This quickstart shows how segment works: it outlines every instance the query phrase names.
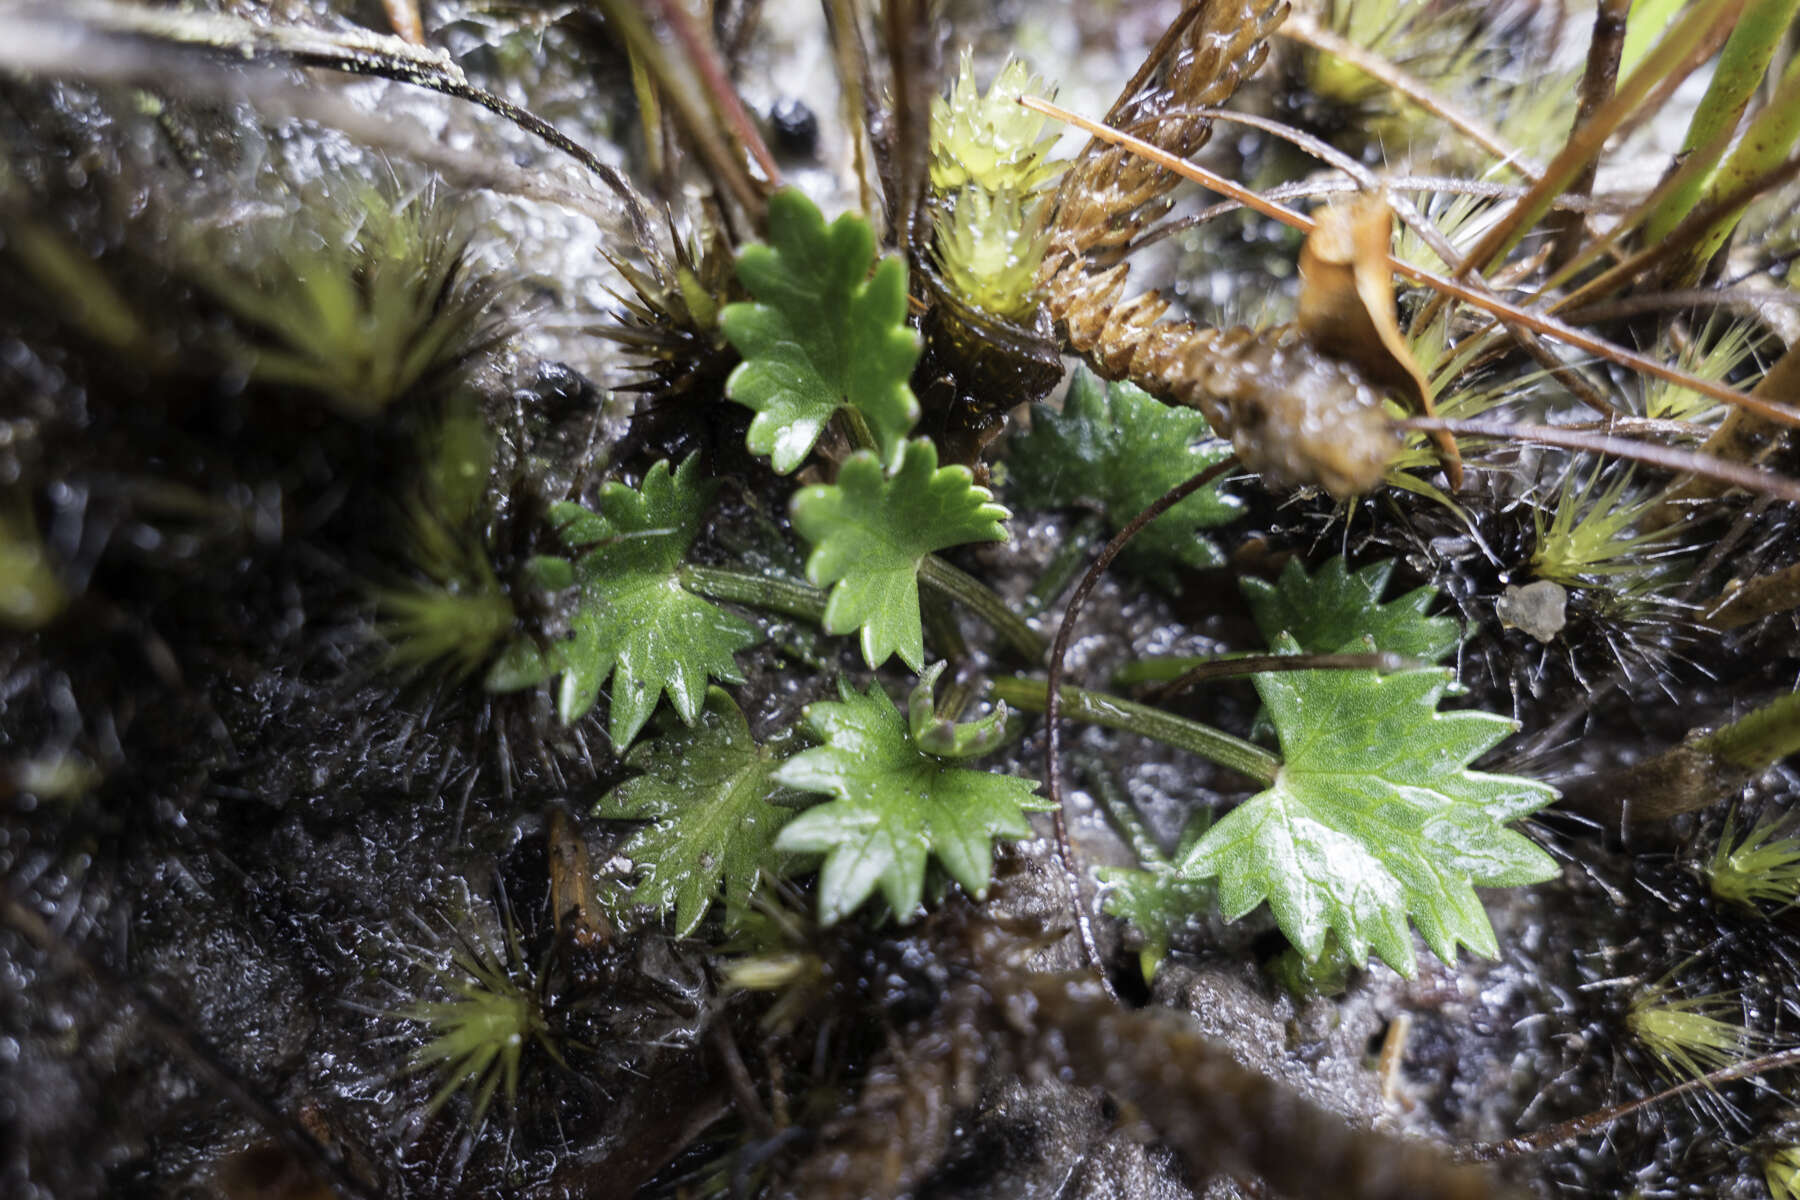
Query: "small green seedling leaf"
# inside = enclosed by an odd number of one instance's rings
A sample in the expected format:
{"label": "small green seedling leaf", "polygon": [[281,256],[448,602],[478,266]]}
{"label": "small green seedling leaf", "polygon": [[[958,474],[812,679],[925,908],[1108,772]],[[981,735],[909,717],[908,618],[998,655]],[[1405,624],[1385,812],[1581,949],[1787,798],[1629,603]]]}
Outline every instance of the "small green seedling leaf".
{"label": "small green seedling leaf", "polygon": [[[1225,816],[1180,863],[1179,870],[1190,879],[1218,877],[1223,915],[1233,921],[1267,900],[1284,934],[1310,959],[1318,959],[1330,930],[1354,963],[1365,965],[1370,947],[1392,967],[1409,977],[1416,970],[1408,914],[1438,957],[1450,964],[1460,943],[1487,957],[1498,953],[1495,936],[1473,886],[1513,886],[1542,881],[1557,872],[1550,857],[1506,824],[1552,803],[1557,792],[1533,780],[1471,772],[1465,766],[1516,728],[1506,718],[1479,712],[1435,710],[1451,679],[1447,671],[1429,668],[1388,674],[1323,670],[1258,674],[1255,683],[1278,733],[1285,760],[1274,785]],[[1282,653],[1299,652],[1297,641],[1283,634],[1275,646]]]}
{"label": "small green seedling leaf", "polygon": [[576,721],[592,707],[603,684],[612,676],[608,734],[620,749],[634,740],[665,690],[684,722],[696,722],[709,678],[743,682],[732,655],[756,642],[760,636],[752,624],[685,590],[678,569],[697,532],[712,487],[698,480],[697,457],[690,456],[672,474],[666,461],[651,467],[640,490],[612,481],[602,489],[597,514],[571,502],[555,506],[550,514],[565,545],[578,556],[573,574],[583,593],[572,620],[574,638],[560,647],[564,665],[558,709],[564,723]]}
{"label": "small green seedling leaf", "polygon": [[1106,889],[1101,909],[1128,922],[1142,938],[1138,961],[1145,983],[1151,982],[1168,951],[1173,936],[1199,914],[1211,909],[1216,891],[1210,882],[1184,877],[1176,870],[1176,863],[1189,853],[1211,826],[1212,810],[1203,808],[1192,815],[1183,830],[1173,859],[1156,846],[1147,829],[1139,829],[1132,840],[1143,868],[1103,867],[1096,873]]}
{"label": "small green seedling leaf", "polygon": [[935,756],[949,758],[978,757],[992,752],[1005,740],[1008,711],[1004,701],[998,702],[988,716],[961,724],[936,712],[934,696],[936,683],[947,665],[940,661],[928,668],[910,694],[908,702],[908,722],[912,739],[919,749]]}
{"label": "small green seedling leaf", "polygon": [[[1230,445],[1214,439],[1204,418],[1194,410],[1166,406],[1128,382],[1104,384],[1087,368],[1077,369],[1061,413],[1040,404],[1033,409],[1031,432],[1016,441],[1007,460],[1010,496],[1017,504],[1038,508],[1098,505],[1115,532],[1170,488],[1228,457]],[[1166,586],[1174,582],[1176,565],[1206,570],[1225,561],[1220,547],[1199,532],[1233,521],[1245,507],[1240,499],[1220,492],[1217,482],[1192,495],[1145,527],[1120,555],[1125,567]]]}
{"label": "small green seedling leaf", "polygon": [[484,689],[492,693],[506,693],[534,688],[565,668],[560,649],[554,647],[547,651],[528,638],[520,636],[505,647],[484,678]]}
{"label": "small green seedling leaf", "polygon": [[1457,646],[1459,639],[1457,623],[1449,617],[1426,615],[1438,592],[1426,585],[1386,603],[1380,602],[1395,565],[1392,560],[1377,562],[1350,572],[1341,556],[1327,562],[1309,576],[1297,558],[1289,560],[1276,584],[1246,576],[1239,584],[1263,637],[1273,646],[1281,633],[1289,634],[1303,651],[1320,654],[1358,653],[1368,648],[1368,638],[1376,649],[1430,662],[1440,661]]}
{"label": "small green seedling leaf", "polygon": [[920,410],[908,382],[921,348],[917,334],[907,324],[907,273],[903,259],[889,256],[875,266],[875,236],[865,217],[847,213],[827,226],[819,209],[798,190],[778,191],[769,202],[769,243],[747,246],[738,257],[738,276],[755,301],[728,305],[721,314],[722,331],[744,359],[727,380],[727,396],[756,411],[746,441],[753,452],[770,456],[777,472],[791,473],[806,457],[839,407],[852,406],[868,425],[885,464],[894,464]]}
{"label": "small green seedling leaf", "polygon": [[691,728],[672,722],[656,739],[635,746],[625,762],[643,773],[614,788],[595,808],[596,817],[649,819],[626,843],[622,852],[638,864],[639,878],[632,899],[662,912],[675,911],[677,936],[687,937],[697,928],[722,886],[730,910],[742,910],[754,891],[778,831],[791,812],[772,803],[784,791],[771,777],[780,760],[756,743],[740,710],[724,691],[711,687],[701,717]]}
{"label": "small green seedling leaf", "polygon": [[832,588],[822,626],[837,636],[860,630],[862,651],[869,666],[877,667],[895,652],[914,671],[922,670],[924,653],[917,575],[921,562],[930,552],[967,542],[1004,540],[1007,511],[961,466],[939,467],[935,447],[926,439],[907,441],[899,471],[891,477],[884,475],[880,462],[866,451],[853,455],[842,465],[836,484],[805,487],[793,497],[793,526],[814,548],[807,561],[807,577],[814,586]]}
{"label": "small green seedling leaf", "polygon": [[991,838],[1030,836],[1024,812],[1048,810],[1031,780],[956,767],[915,747],[897,707],[876,683],[860,694],[840,679],[840,702],[816,702],[806,709],[806,725],[823,744],[790,758],[773,777],[781,785],[837,797],[801,814],[782,829],[775,843],[776,850],[825,854],[819,886],[820,921],[830,925],[856,909],[878,888],[900,921],[910,920],[921,901],[927,858],[935,856],[952,878],[977,897],[984,895],[991,878]]}

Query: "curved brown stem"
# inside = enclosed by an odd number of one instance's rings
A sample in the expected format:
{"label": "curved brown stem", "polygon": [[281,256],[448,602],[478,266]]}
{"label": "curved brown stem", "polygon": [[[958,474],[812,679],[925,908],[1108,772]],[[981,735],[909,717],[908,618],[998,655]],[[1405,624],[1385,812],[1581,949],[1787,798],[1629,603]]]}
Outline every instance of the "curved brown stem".
{"label": "curved brown stem", "polygon": [[1594,1132],[1633,1113],[1700,1088],[1714,1088],[1719,1084],[1800,1065],[1800,1048],[1790,1048],[1754,1058],[1690,1079],[1652,1095],[1584,1115],[1548,1128],[1495,1143],[1479,1143],[1459,1148],[1454,1156],[1466,1162],[1489,1162],[1550,1149]]}
{"label": "curved brown stem", "polygon": [[1483,436],[1611,455],[1670,470],[1701,476],[1789,502],[1800,503],[1800,481],[1709,455],[1620,437],[1574,431],[1563,427],[1470,420],[1448,420],[1440,418],[1407,418],[1396,423],[1403,429],[1425,431],[1442,430],[1465,436]]}
{"label": "curved brown stem", "polygon": [[1065,659],[1079,612],[1112,561],[1145,525],[1240,464],[1233,454],[1169,490],[1130,521],[1106,545],[1073,591],[1052,644],[1047,676],[1045,765],[1046,795],[1052,804],[1059,857],[1088,965],[1104,980],[1090,918],[1083,896],[1072,843],[1069,836],[1060,769],[1061,734],[1060,727],[1061,693]]}

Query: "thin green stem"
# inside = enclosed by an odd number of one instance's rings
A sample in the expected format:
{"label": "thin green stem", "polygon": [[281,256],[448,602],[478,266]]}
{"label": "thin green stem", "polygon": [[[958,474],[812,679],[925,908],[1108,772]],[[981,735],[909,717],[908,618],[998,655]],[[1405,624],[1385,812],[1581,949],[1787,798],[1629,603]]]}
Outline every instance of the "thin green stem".
{"label": "thin green stem", "polygon": [[1024,616],[1036,616],[1052,606],[1085,567],[1089,553],[1104,534],[1104,523],[1100,515],[1089,513],[1076,520],[1067,531],[1060,546],[1032,588],[1024,603]]}
{"label": "thin green stem", "polygon": [[1232,655],[1171,655],[1146,657],[1130,661],[1114,672],[1111,682],[1114,687],[1126,688],[1147,684],[1172,682],[1199,665],[1227,660]]}
{"label": "thin green stem", "polygon": [[836,412],[842,424],[844,432],[855,450],[866,450],[879,455],[879,445],[863,413],[852,405],[843,405]]}
{"label": "thin green stem", "polygon": [[[1144,736],[1189,751],[1268,786],[1272,785],[1282,764],[1278,756],[1247,741],[1207,725],[1111,695],[1065,685],[1060,690],[1060,711],[1075,719]],[[1043,680],[1019,676],[994,679],[991,690],[995,698],[1023,711],[1044,712],[1048,706],[1047,686]]]}
{"label": "thin green stem", "polygon": [[822,621],[827,603],[827,592],[783,577],[723,568],[685,564],[680,568],[679,577],[683,587],[710,598],[788,614],[817,623]]}
{"label": "thin green stem", "polygon": [[1127,664],[1113,675],[1113,686],[1122,687],[1161,682],[1179,685],[1159,690],[1151,699],[1164,699],[1193,685],[1263,673],[1310,670],[1373,670],[1386,673],[1432,665],[1396,654],[1376,651],[1368,653],[1310,654],[1264,654],[1235,652],[1211,656],[1173,656],[1144,658]]}
{"label": "thin green stem", "polygon": [[995,592],[980,581],[935,555],[927,554],[921,562],[918,577],[920,582],[949,597],[968,609],[990,626],[1006,642],[1032,663],[1042,663],[1047,652],[1046,641]]}

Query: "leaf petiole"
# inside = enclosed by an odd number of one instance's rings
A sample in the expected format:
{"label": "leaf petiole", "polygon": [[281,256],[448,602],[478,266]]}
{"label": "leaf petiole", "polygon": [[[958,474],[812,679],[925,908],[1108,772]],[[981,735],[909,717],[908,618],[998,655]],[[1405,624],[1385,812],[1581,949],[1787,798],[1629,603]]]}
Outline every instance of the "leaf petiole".
{"label": "leaf petiole", "polygon": [[975,614],[1031,663],[1042,663],[1047,652],[1047,643],[1004,599],[982,582],[934,554],[926,554],[921,561],[918,574],[919,582],[949,597]]}
{"label": "leaf petiole", "polygon": [[682,586],[709,598],[787,614],[816,623],[822,621],[828,593],[806,584],[776,576],[717,567],[684,564],[678,573]]}
{"label": "leaf petiole", "polygon": [[[1278,756],[1247,741],[1207,725],[1111,695],[1065,685],[1060,690],[1062,712],[1075,719],[1148,737],[1196,754],[1248,777],[1266,787],[1273,784],[1283,763]],[[1048,692],[1043,680],[1019,676],[996,678],[991,685],[993,697],[1023,711],[1044,712]]]}

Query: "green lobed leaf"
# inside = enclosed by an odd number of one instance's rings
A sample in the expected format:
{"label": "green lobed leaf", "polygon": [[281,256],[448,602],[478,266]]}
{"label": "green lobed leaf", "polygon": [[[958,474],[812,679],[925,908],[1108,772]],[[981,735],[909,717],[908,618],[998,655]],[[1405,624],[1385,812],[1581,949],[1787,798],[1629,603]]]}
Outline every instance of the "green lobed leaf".
{"label": "green lobed leaf", "polygon": [[642,773],[613,789],[595,806],[594,815],[609,818],[645,818],[651,822],[632,835],[621,851],[639,865],[639,880],[632,899],[662,912],[675,911],[677,936],[687,937],[698,926],[722,887],[731,910],[742,910],[753,893],[780,827],[792,812],[770,802],[784,791],[771,777],[779,760],[754,741],[742,712],[723,690],[710,687],[700,719],[690,728],[673,721],[656,739],[635,746],[625,761]]}
{"label": "green lobed leaf", "polygon": [[1421,586],[1390,602],[1380,602],[1395,565],[1392,560],[1372,563],[1351,573],[1341,556],[1331,559],[1309,576],[1298,559],[1289,559],[1276,584],[1246,576],[1239,585],[1265,638],[1273,646],[1281,633],[1288,633],[1305,652],[1327,654],[1363,652],[1370,638],[1376,649],[1426,661],[1439,661],[1457,646],[1460,637],[1456,621],[1446,616],[1425,615],[1438,593],[1434,587]]}
{"label": "green lobed leaf", "polygon": [[851,405],[863,416],[887,465],[895,463],[920,410],[908,382],[921,348],[917,334],[907,325],[907,271],[902,258],[884,257],[871,275],[876,239],[866,218],[846,213],[827,226],[818,208],[800,192],[791,188],[777,192],[769,201],[769,243],[747,246],[738,257],[738,276],[755,301],[728,305],[721,314],[721,328],[743,359],[725,385],[728,397],[756,411],[746,441],[753,452],[770,456],[777,472],[790,473],[805,459],[838,407]]}
{"label": "green lobed leaf", "polygon": [[991,878],[991,838],[1030,836],[1025,811],[1047,811],[1033,781],[958,767],[920,751],[912,742],[899,710],[877,683],[861,694],[839,679],[840,702],[821,701],[807,707],[806,724],[823,745],[791,757],[773,776],[781,785],[837,797],[803,813],[782,829],[775,843],[776,850],[825,854],[819,884],[819,920],[830,925],[856,909],[879,887],[891,910],[905,922],[920,904],[928,856],[936,858],[952,878],[977,897],[984,895]]}
{"label": "green lobed leaf", "polygon": [[576,721],[592,707],[603,684],[611,677],[609,734],[616,748],[627,746],[649,718],[664,691],[684,721],[695,722],[710,678],[742,683],[733,655],[760,640],[752,624],[685,590],[678,574],[714,485],[698,480],[697,456],[690,456],[672,474],[666,461],[653,465],[639,490],[615,481],[602,488],[597,513],[572,503],[557,504],[550,514],[566,547],[578,556],[573,573],[582,593],[572,620],[573,638],[560,646],[563,667],[558,710],[564,723]]}
{"label": "green lobed leaf", "polygon": [[899,470],[890,478],[873,455],[860,451],[842,464],[836,484],[805,487],[794,496],[791,509],[794,528],[815,547],[807,560],[807,577],[814,586],[832,588],[822,624],[828,633],[845,634],[860,629],[864,659],[875,668],[897,653],[914,672],[922,669],[924,653],[917,573],[926,554],[962,543],[1006,539],[1002,522],[1011,515],[983,488],[976,486],[968,469],[958,465],[939,468],[935,447],[926,439],[907,441]]}
{"label": "green lobed leaf", "polygon": [[[1554,801],[1555,790],[1533,780],[1468,771],[1465,766],[1517,728],[1506,718],[1484,713],[1435,711],[1449,684],[1449,672],[1428,668],[1383,676],[1373,672],[1325,670],[1258,674],[1255,683],[1279,735],[1285,761],[1275,783],[1219,821],[1178,865],[1183,876],[1196,879],[1218,877],[1223,916],[1233,921],[1267,900],[1284,934],[1310,959],[1317,960],[1329,930],[1356,964],[1365,965],[1370,948],[1402,974],[1412,975],[1416,962],[1406,922],[1409,914],[1433,952],[1450,964],[1460,943],[1487,957],[1498,952],[1494,934],[1473,886],[1514,886],[1549,879],[1557,870],[1549,856],[1506,824]],[[1295,639],[1282,634],[1275,646],[1283,654],[1300,651]]]}
{"label": "green lobed leaf", "polygon": [[[1172,487],[1228,457],[1232,447],[1214,439],[1204,418],[1195,410],[1166,406],[1130,383],[1104,383],[1084,366],[1074,375],[1061,413],[1041,404],[1033,409],[1031,432],[1016,440],[1007,460],[1010,498],[1019,505],[1040,508],[1098,504],[1115,532]],[[1218,545],[1198,532],[1233,521],[1245,507],[1239,498],[1223,493],[1216,482],[1189,497],[1144,528],[1119,556],[1125,567],[1165,585],[1173,584],[1176,565],[1202,569],[1219,566],[1225,559]]]}

